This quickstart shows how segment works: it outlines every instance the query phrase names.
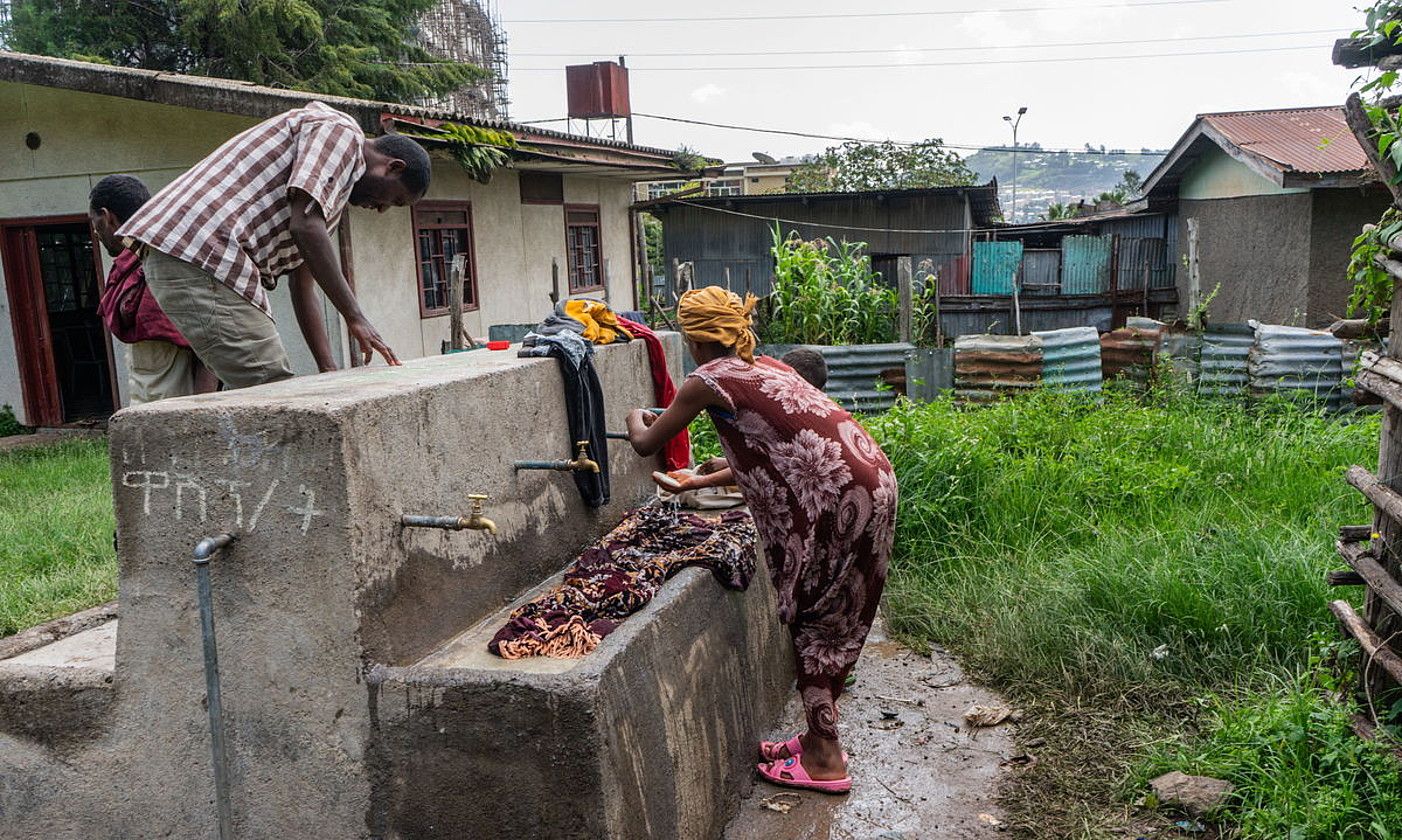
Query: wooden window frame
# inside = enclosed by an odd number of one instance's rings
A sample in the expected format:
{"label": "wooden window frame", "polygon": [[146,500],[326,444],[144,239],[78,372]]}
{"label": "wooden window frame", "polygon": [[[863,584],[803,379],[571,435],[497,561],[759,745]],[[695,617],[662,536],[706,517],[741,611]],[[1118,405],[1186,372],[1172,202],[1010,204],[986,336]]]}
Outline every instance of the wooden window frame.
{"label": "wooden window frame", "polygon": [[430,309],[425,307],[424,298],[422,263],[419,252],[419,234],[421,230],[461,229],[460,225],[444,225],[421,223],[419,215],[439,211],[463,211],[466,217],[467,242],[469,251],[467,263],[468,273],[464,288],[471,288],[472,304],[463,306],[463,312],[479,311],[481,305],[476,263],[476,249],[471,201],[427,201],[413,204],[411,215],[412,251],[415,268],[415,292],[421,320],[449,315],[449,307]]}
{"label": "wooden window frame", "polygon": [[[567,285],[569,295],[597,292],[606,290],[606,279],[604,273],[604,263],[602,229],[602,214],[599,204],[565,204],[563,208]],[[576,286],[572,267],[569,237],[569,231],[572,225],[569,220],[569,214],[572,210],[594,212],[596,220],[593,225],[597,238],[597,257],[596,276],[598,283],[592,286]],[[588,225],[574,225],[582,227]]]}

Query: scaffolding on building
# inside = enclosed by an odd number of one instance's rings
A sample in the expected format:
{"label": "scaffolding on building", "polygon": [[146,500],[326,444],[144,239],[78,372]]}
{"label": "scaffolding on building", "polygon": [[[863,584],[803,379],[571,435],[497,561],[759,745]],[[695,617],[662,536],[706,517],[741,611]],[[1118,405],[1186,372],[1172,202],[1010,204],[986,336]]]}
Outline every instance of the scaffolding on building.
{"label": "scaffolding on building", "polygon": [[508,118],[507,75],[507,38],[495,3],[490,0],[442,0],[420,20],[418,42],[432,54],[445,59],[474,64],[486,70],[490,76],[480,82],[431,100],[422,104],[465,113],[477,117],[504,119]]}

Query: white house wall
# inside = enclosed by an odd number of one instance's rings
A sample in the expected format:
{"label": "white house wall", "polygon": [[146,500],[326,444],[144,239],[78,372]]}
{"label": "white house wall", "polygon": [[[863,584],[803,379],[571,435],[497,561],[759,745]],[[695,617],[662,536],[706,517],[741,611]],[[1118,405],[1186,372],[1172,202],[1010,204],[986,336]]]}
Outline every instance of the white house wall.
{"label": "white house wall", "polygon": [[[10,140],[0,146],[0,219],[85,214],[90,188],[104,175],[121,172],[139,175],[154,192],[233,135],[256,122],[248,118],[50,88],[0,82],[0,107]],[[429,200],[465,200],[471,203],[480,310],[465,314],[465,325],[474,336],[485,339],[491,324],[537,323],[549,307],[552,259],[559,263],[561,295],[569,294],[563,206],[520,204],[518,174],[514,169],[499,170],[488,186],[473,182],[449,159],[436,156]],[[363,310],[402,359],[437,354],[448,335],[448,316],[420,318],[412,212],[405,208],[378,213],[352,208],[349,215],[356,287]],[[565,203],[599,204],[602,247],[608,281],[607,296],[617,310],[632,308],[631,249],[628,215],[631,186],[627,179],[565,175]],[[11,318],[0,265],[0,404],[10,404],[25,421]],[[296,324],[285,281],[271,297],[279,330],[298,374],[316,371]],[[334,347],[344,364],[345,335],[333,309],[324,303],[324,316]],[[125,347],[114,343],[122,400],[126,403]],[[39,150],[27,150],[21,138],[36,131],[42,140]]]}

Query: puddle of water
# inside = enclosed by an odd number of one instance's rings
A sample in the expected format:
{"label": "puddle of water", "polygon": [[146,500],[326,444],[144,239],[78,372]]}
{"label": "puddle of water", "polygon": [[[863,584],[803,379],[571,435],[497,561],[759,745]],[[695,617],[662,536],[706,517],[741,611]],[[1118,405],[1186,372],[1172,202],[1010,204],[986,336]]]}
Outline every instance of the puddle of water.
{"label": "puddle of water", "polygon": [[[1001,762],[1015,753],[1010,725],[970,731],[961,716],[974,703],[997,704],[1002,701],[990,691],[967,684],[956,662],[941,650],[926,658],[874,632],[856,669],[857,682],[839,702],[842,740],[850,758],[853,792],[841,797],[798,791],[796,805],[785,815],[763,807],[763,800],[785,790],[759,781],[727,829],[724,840],[849,840],[934,840],[996,835],[995,829],[979,815],[1000,816],[994,803]],[[771,736],[786,738],[802,728],[802,712],[795,698],[786,713],[787,727]]]}

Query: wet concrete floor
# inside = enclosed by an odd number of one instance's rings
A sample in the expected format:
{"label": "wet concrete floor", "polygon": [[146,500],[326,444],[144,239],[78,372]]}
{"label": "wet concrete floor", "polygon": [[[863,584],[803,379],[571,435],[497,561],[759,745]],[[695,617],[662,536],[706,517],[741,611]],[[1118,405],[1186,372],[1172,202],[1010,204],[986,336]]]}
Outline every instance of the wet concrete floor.
{"label": "wet concrete floor", "polygon": [[[926,657],[886,638],[879,624],[873,631],[856,670],[857,682],[839,702],[840,732],[849,755],[853,789],[846,797],[794,791],[759,781],[727,829],[724,840],[929,840],[998,836],[999,813],[994,802],[1003,762],[1016,753],[1010,724],[970,730],[962,717],[972,704],[1002,705],[1001,699],[988,690],[969,684],[954,659],[942,651]],[[802,710],[795,698],[786,713],[787,727],[771,734],[781,740],[802,729]],[[792,805],[786,814],[767,806]]]}

